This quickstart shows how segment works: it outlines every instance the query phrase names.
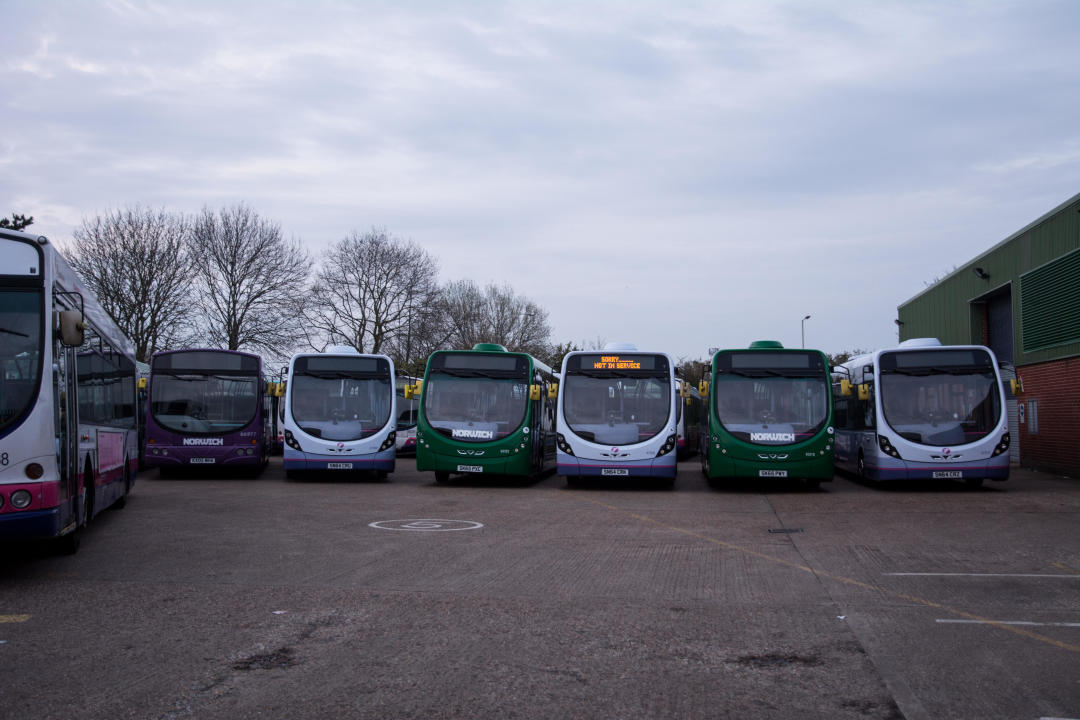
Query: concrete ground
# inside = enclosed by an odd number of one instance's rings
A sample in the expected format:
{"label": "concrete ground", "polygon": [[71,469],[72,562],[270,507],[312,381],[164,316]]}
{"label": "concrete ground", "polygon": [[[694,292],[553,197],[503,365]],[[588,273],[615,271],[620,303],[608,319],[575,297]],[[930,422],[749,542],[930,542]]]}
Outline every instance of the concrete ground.
{"label": "concrete ground", "polygon": [[841,475],[815,492],[782,483],[708,488],[694,458],[683,462],[673,492],[644,483],[600,482],[571,490],[555,475],[529,482],[482,478],[443,487],[405,458],[387,483],[334,477],[287,482],[277,457],[259,478],[162,478],[143,472],[125,509],[105,512],[88,528],[77,556],[54,557],[37,546],[0,546],[0,718],[661,718],[1080,718],[1080,481],[1015,469],[1010,480],[973,491],[959,484],[863,485]]}

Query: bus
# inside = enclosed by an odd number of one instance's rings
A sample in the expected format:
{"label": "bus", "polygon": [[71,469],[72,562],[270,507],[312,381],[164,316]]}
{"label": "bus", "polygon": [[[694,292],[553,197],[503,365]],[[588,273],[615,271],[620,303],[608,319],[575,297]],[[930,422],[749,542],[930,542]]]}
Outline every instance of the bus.
{"label": "bus", "polygon": [[47,238],[0,229],[0,413],[0,540],[51,539],[63,553],[77,552],[82,529],[96,515],[110,506],[123,507],[135,481],[138,468],[138,443],[135,358],[133,346]]}
{"label": "bus", "polygon": [[416,447],[417,421],[419,400],[411,391],[406,398],[405,388],[415,386],[420,378],[398,375],[396,380],[397,426],[396,430],[397,434],[396,441],[397,452],[398,456],[415,455]]}
{"label": "bus", "polygon": [[944,346],[935,338],[905,340],[899,346],[857,357],[833,369],[837,435],[835,458],[836,467],[869,481],[961,479],[970,487],[980,487],[985,479],[1004,481],[1008,479],[1010,437],[1003,386],[996,357],[988,347],[971,345]]}
{"label": "bus", "polygon": [[271,445],[270,428],[270,413],[265,391],[266,385],[261,357],[252,353],[215,349],[183,349],[157,352],[152,356],[149,383],[149,410],[146,422],[146,449],[144,454],[148,467],[158,467],[163,476],[184,469],[190,470],[212,466],[258,474],[267,464]]}
{"label": "bus", "polygon": [[420,386],[409,389],[407,395],[420,394],[417,434],[416,466],[419,471],[434,471],[436,483],[447,483],[453,474],[492,474],[510,476],[535,477],[553,467],[555,459],[555,376],[551,368],[526,353],[510,352],[502,345],[479,342],[472,350],[437,351],[430,356]]}
{"label": "bus", "polygon": [[602,351],[572,351],[563,358],[558,392],[557,451],[558,475],[566,477],[568,485],[579,485],[585,477],[639,477],[660,478],[669,488],[674,485],[677,472],[677,421],[679,406],[674,363],[668,354],[638,351],[634,345],[609,343]]}
{"label": "bus", "polygon": [[395,467],[396,408],[394,365],[388,356],[361,354],[351,347],[336,346],[323,353],[300,353],[291,358],[287,377],[283,427],[285,443],[283,461],[287,477],[296,479],[301,473],[366,471],[383,480]]}
{"label": "bus", "polygon": [[700,442],[701,427],[704,408],[704,403],[698,389],[684,379],[677,376],[677,386],[680,398],[678,402],[677,423],[677,459],[682,460],[697,452]]}
{"label": "bus", "polygon": [[784,348],[778,341],[755,341],[746,349],[721,349],[713,355],[709,379],[701,383],[701,392],[707,399],[706,418],[700,442],[701,470],[710,484],[716,486],[724,479],[795,478],[811,489],[833,479],[833,454],[835,433],[828,361],[824,354],[816,350]]}

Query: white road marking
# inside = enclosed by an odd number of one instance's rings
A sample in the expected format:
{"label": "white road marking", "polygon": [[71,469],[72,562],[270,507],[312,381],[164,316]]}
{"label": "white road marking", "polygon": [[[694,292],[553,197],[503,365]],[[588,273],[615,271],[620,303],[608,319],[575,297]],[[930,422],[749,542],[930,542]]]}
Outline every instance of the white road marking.
{"label": "white road marking", "polygon": [[978,624],[1001,625],[1024,626],[1057,627],[1076,627],[1080,628],[1080,622],[1073,623],[1067,622],[1045,622],[1023,621],[1004,621],[982,620],[950,619],[936,619],[935,622],[945,624]]}
{"label": "white road marking", "polygon": [[1030,578],[1051,578],[1080,580],[1080,574],[1045,574],[1023,573],[948,573],[926,572],[919,573],[915,572],[899,572],[897,573],[883,573],[887,576],[941,577],[1007,577]]}

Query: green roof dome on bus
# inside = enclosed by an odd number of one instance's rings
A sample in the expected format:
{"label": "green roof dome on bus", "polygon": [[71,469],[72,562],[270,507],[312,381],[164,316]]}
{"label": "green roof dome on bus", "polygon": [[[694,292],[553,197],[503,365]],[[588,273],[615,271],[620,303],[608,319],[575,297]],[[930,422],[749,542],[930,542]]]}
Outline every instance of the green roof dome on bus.
{"label": "green roof dome on bus", "polygon": [[758,340],[760,341],[755,341],[750,344],[750,349],[783,349],[783,346],[781,342],[773,340]]}
{"label": "green roof dome on bus", "polygon": [[507,349],[503,345],[494,343],[477,343],[471,348],[475,351],[498,352],[507,352]]}

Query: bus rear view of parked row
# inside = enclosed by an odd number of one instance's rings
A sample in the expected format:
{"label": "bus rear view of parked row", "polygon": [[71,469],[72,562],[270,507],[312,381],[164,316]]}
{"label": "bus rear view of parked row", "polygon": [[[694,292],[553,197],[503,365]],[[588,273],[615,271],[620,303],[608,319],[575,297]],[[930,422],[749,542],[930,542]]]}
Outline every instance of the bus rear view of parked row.
{"label": "bus rear view of parked row", "polygon": [[135,360],[131,344],[47,238],[0,229],[0,401],[0,539],[56,539],[62,551],[73,552],[78,548],[81,529],[96,515],[111,505],[123,506],[135,480],[138,462],[138,444]]}

